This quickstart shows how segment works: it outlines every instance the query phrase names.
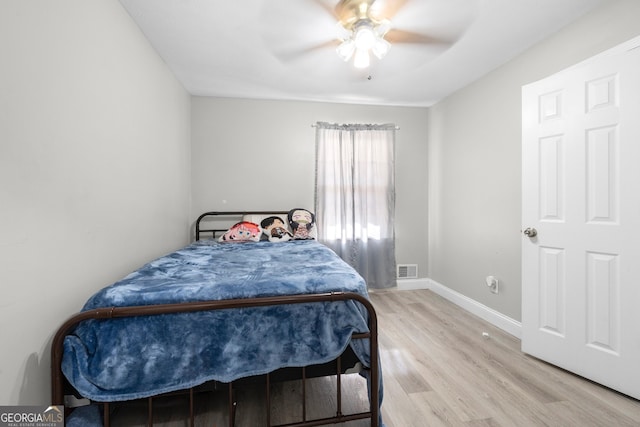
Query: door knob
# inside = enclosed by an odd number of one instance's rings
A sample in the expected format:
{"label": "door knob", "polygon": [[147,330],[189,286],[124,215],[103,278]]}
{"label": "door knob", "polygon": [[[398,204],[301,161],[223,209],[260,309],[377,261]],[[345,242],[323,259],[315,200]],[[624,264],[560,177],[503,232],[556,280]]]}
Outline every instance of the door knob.
{"label": "door knob", "polygon": [[537,236],[537,230],[534,228],[526,228],[523,232],[527,237],[532,238],[536,236]]}

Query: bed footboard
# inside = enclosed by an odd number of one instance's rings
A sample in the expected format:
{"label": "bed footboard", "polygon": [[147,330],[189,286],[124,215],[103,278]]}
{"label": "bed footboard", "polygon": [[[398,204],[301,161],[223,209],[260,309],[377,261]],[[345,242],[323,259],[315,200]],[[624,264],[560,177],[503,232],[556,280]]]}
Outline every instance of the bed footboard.
{"label": "bed footboard", "polygon": [[[380,387],[381,383],[379,361],[377,319],[374,307],[368,299],[360,294],[349,292],[333,292],[327,293],[211,301],[128,307],[111,307],[92,310],[79,313],[67,320],[58,330],[53,339],[51,350],[51,381],[53,405],[64,405],[64,399],[66,380],[61,369],[65,336],[72,333],[77,324],[90,319],[110,319],[139,316],[149,316],[174,313],[179,313],[240,308],[353,300],[359,302],[368,312],[368,332],[354,334],[351,340],[368,339],[369,343],[370,365],[367,370],[369,385],[369,411],[353,414],[343,414],[341,409],[340,358],[337,359],[338,367],[337,408],[335,417],[310,420],[306,419],[306,403],[303,398],[302,406],[303,412],[302,421],[286,425],[293,427],[312,426],[341,423],[361,419],[370,419],[371,426],[379,426],[380,414]],[[234,426],[235,410],[235,402],[233,398],[233,383],[229,383],[229,426]],[[194,425],[193,412],[193,390],[190,389],[190,411],[191,425]],[[268,403],[270,398],[269,391],[270,374],[266,374],[266,397]],[[270,404],[266,404],[268,425],[271,426]],[[105,426],[109,423],[108,417],[109,411],[104,410]],[[302,368],[302,380],[306,376],[304,368]]]}

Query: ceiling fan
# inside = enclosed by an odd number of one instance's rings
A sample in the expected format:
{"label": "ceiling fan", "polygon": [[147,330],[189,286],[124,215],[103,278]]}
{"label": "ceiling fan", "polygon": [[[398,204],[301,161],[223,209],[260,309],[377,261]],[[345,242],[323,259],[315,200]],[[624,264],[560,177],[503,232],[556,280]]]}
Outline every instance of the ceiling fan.
{"label": "ceiling fan", "polygon": [[400,9],[404,7],[409,0],[386,1],[382,0],[340,0],[333,9],[324,0],[314,0],[334,16],[337,22],[339,44],[336,49],[337,55],[346,62],[353,58],[355,68],[366,68],[370,66],[371,54],[380,59],[385,56],[393,44],[400,43],[431,44],[444,44],[449,42],[422,34],[398,29],[393,27],[390,21]]}

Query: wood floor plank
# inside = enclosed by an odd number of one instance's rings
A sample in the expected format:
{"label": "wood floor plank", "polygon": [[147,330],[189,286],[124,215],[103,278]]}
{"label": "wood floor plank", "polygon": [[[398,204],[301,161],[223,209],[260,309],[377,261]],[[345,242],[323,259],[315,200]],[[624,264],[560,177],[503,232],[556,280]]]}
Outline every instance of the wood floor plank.
{"label": "wood floor plank", "polygon": [[413,405],[414,409],[414,421],[410,425],[422,425],[435,427],[460,426],[464,425],[448,403],[435,391],[412,393],[409,398]]}

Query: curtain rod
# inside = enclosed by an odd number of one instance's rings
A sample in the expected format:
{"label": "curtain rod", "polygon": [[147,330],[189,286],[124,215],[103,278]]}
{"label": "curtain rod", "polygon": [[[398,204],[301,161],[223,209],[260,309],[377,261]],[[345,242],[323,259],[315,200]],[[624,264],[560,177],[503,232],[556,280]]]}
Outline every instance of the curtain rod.
{"label": "curtain rod", "polygon": [[[366,124],[364,125],[360,124],[356,124],[355,126],[384,126],[387,124],[379,125]],[[347,124],[340,125],[336,124],[335,125],[335,126],[340,127],[344,127],[353,126],[353,125]],[[393,125],[394,129],[396,130],[400,130],[400,127],[396,125]],[[311,127],[315,128],[319,126],[316,124],[311,124]]]}

